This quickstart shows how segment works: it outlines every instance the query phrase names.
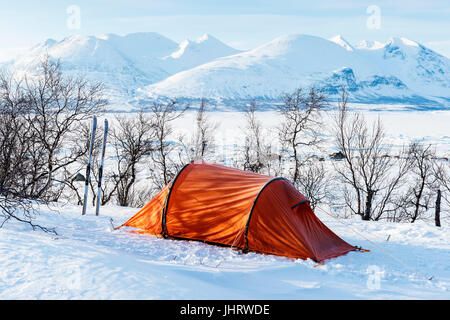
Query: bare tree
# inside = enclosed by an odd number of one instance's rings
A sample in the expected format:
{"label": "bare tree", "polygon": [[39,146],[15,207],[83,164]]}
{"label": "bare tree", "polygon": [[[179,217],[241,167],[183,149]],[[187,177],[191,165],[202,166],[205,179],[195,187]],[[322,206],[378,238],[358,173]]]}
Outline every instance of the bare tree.
{"label": "bare tree", "polygon": [[202,99],[196,114],[194,132],[191,137],[187,138],[183,134],[177,139],[182,146],[182,151],[180,148],[179,157],[179,162],[184,163],[187,161],[193,161],[202,159],[206,159],[211,156],[214,144],[214,132],[217,128],[218,124],[211,121],[207,113],[207,104],[205,99]]}
{"label": "bare tree", "polygon": [[372,209],[372,220],[377,221],[381,219],[386,219],[395,222],[402,220],[399,214],[400,205],[397,200],[401,195],[402,190],[408,184],[408,174],[411,167],[411,163],[407,152],[404,148],[399,151],[398,155],[393,156],[389,155],[391,162],[388,169],[387,177],[379,191],[376,195],[377,196]]}
{"label": "bare tree", "polygon": [[30,164],[30,159],[28,155],[33,146],[34,140],[25,118],[26,107],[25,103],[25,99],[18,83],[13,78],[8,75],[1,75],[0,80],[0,118],[1,122],[0,131],[0,186],[4,189],[14,189],[23,191],[23,186],[27,181],[27,168]]}
{"label": "bare tree", "polygon": [[[390,147],[387,143],[380,118],[370,127],[360,113],[350,114],[347,104],[347,94],[343,88],[341,99],[338,105],[339,109],[335,118],[333,131],[338,151],[343,155],[343,160],[335,163],[335,169],[341,181],[347,186],[344,190],[344,199],[348,208],[355,214],[360,215],[363,220],[378,220],[391,209],[392,197],[404,180],[408,167],[406,162],[401,164],[395,174],[394,158],[389,155]],[[375,201],[377,196],[379,201]]]}
{"label": "bare tree", "polygon": [[0,189],[1,215],[7,220],[13,218],[20,221],[29,223],[32,227],[47,231],[52,230],[37,225],[32,222],[35,216],[34,204],[58,200],[65,185],[60,179],[67,173],[69,166],[74,165],[87,151],[85,144],[79,142],[80,129],[84,121],[93,115],[101,112],[106,103],[102,96],[102,84],[91,84],[81,77],[76,78],[63,75],[59,62],[51,61],[47,55],[43,61],[37,73],[31,77],[26,76],[22,78],[4,73],[0,75],[0,145]]}
{"label": "bare tree", "polygon": [[325,96],[312,87],[307,93],[300,88],[293,93],[285,95],[283,104],[278,107],[278,111],[283,117],[283,122],[279,130],[279,136],[280,142],[286,151],[286,158],[292,161],[293,165],[290,176],[293,183],[297,186],[300,176],[300,167],[310,159],[312,155],[311,150],[317,149],[322,139],[320,134],[321,122],[321,111],[326,105],[326,100]]}
{"label": "bare tree", "polygon": [[283,162],[287,160],[288,164],[289,176],[293,184],[309,198],[311,206],[314,207],[325,199],[327,193],[326,188],[327,175],[323,164],[317,161],[315,153],[320,150],[320,145],[323,141],[321,133],[322,125],[321,111],[325,108],[327,104],[326,97],[319,91],[314,88],[310,88],[307,92],[300,88],[291,94],[285,95],[283,104],[278,107],[278,111],[283,117],[283,122],[279,130],[279,140],[282,148],[279,161],[279,166],[283,167]]}
{"label": "bare tree", "polygon": [[280,151],[276,147],[273,140],[271,138],[272,135],[269,129],[263,127],[262,123],[258,118],[258,106],[254,100],[249,104],[247,104],[244,110],[244,115],[246,123],[245,127],[243,129],[244,147],[239,149],[239,157],[236,158],[235,165],[249,171],[275,176],[282,175],[284,166]]}
{"label": "bare tree", "polygon": [[401,205],[399,209],[403,219],[406,219],[413,223],[425,213],[428,209],[432,208],[432,201],[434,193],[433,188],[436,182],[436,178],[433,173],[435,152],[430,145],[424,146],[416,142],[412,142],[409,148],[409,157],[411,162],[410,177],[412,181],[407,191],[400,200]]}
{"label": "bare tree", "polygon": [[149,156],[152,151],[152,141],[155,137],[154,133],[154,129],[151,117],[141,110],[136,118],[129,119],[116,116],[117,127],[111,131],[112,141],[115,153],[117,166],[112,176],[114,183],[114,187],[109,192],[105,192],[101,200],[102,204],[108,203],[114,193],[117,201],[120,206],[128,206],[132,204],[135,191],[134,189],[137,178],[138,167],[140,166],[145,158]]}
{"label": "bare tree", "polygon": [[192,160],[203,159],[206,157],[212,146],[214,142],[214,131],[217,127],[217,124],[211,122],[207,115],[207,107],[206,100],[202,98],[200,106],[197,112],[196,123],[196,132],[193,139],[194,141],[193,146],[194,156]]}
{"label": "bare tree", "polygon": [[244,131],[245,139],[244,154],[244,158],[243,169],[246,170],[258,173],[260,173],[266,165],[265,157],[264,140],[262,136],[262,124],[257,118],[256,114],[257,110],[257,106],[255,101],[253,100],[250,104],[246,106],[244,116],[245,114],[246,124]]}
{"label": "bare tree", "polygon": [[160,102],[155,102],[150,108],[153,119],[153,132],[155,139],[153,146],[153,150],[151,153],[152,165],[151,169],[153,182],[156,187],[160,189],[170,182],[181,167],[182,164],[175,162],[170,154],[176,149],[175,143],[168,141],[173,132],[172,122],[176,119],[182,116],[189,106],[182,106],[178,107],[177,101],[170,101],[166,103]]}
{"label": "bare tree", "polygon": [[5,74],[0,74],[0,132],[0,216],[2,220],[0,223],[0,228],[10,219],[26,223],[33,228],[55,233],[53,229],[46,228],[33,222],[36,215],[34,205],[40,202],[44,202],[29,195],[26,191],[26,187],[30,178],[30,172],[32,172],[34,166],[38,166],[43,163],[33,163],[39,158],[34,155],[40,149],[36,147],[35,136],[26,120],[26,102],[20,82],[15,80],[13,76]]}
{"label": "bare tree", "polygon": [[76,141],[83,121],[103,111],[106,102],[102,95],[102,87],[100,83],[91,84],[84,78],[74,78],[63,76],[60,63],[52,61],[47,56],[42,63],[39,77],[31,79],[25,78],[24,94],[27,107],[27,120],[30,128],[36,136],[37,141],[42,151],[39,156],[45,163],[43,167],[34,174],[27,187],[31,195],[41,198],[45,196],[50,197],[49,192],[55,180],[55,174],[74,163],[88,151],[86,147],[70,143]]}
{"label": "bare tree", "polygon": [[330,180],[327,171],[326,171],[322,161],[316,161],[312,160],[307,162],[302,166],[300,168],[298,184],[300,188],[304,194],[310,201],[310,205],[313,210],[318,204],[319,204],[324,202],[329,196],[329,184]]}

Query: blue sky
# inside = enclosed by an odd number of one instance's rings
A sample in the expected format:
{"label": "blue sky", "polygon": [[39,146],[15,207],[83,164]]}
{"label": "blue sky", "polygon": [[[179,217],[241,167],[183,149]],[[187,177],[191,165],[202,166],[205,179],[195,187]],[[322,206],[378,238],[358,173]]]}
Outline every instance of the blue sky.
{"label": "blue sky", "polygon": [[[365,39],[372,40],[385,41],[393,36],[403,36],[420,42],[450,58],[450,4],[448,0],[435,0],[367,1],[361,0],[319,1],[263,0],[197,0],[193,1],[169,0],[126,1],[118,0],[57,0],[35,1],[14,0],[0,2],[0,59],[10,56],[38,42],[51,38],[58,40],[75,33],[87,35],[95,35],[108,33],[125,34],[133,32],[157,32],[177,41],[197,38],[206,33],[211,34],[228,44],[240,49],[248,49],[253,48],[281,35],[299,33],[315,35],[327,38],[340,34],[353,44]],[[71,16],[66,10],[74,4],[80,9],[80,29],[71,29],[66,25]],[[379,10],[379,28],[368,27],[367,23],[368,19],[373,19],[373,5]]]}

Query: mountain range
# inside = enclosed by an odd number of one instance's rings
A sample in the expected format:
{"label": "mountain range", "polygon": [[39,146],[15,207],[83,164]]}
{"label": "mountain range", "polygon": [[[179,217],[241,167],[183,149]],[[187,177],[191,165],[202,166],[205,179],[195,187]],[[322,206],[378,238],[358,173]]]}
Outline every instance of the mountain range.
{"label": "mountain range", "polygon": [[328,39],[307,35],[290,35],[282,36],[251,50],[240,51],[207,34],[193,41],[187,40],[178,43],[156,33],[134,33],[123,36],[112,34],[93,36],[72,35],[60,41],[50,39],[38,44],[14,59],[2,64],[2,68],[8,68],[19,73],[34,74],[44,56],[48,54],[53,59],[59,59],[65,72],[71,74],[82,74],[91,80],[104,82],[107,94],[114,108],[126,110],[140,103],[169,98],[188,101],[195,101],[205,97],[213,104],[231,108],[239,108],[243,101],[254,100],[269,104],[279,102],[282,95],[301,87],[314,86],[324,91],[332,100],[337,98],[341,87],[346,86],[351,101],[368,104],[399,104],[425,108],[450,108],[450,60],[419,43],[405,38],[391,38],[387,42],[365,41],[353,45],[340,36]]}

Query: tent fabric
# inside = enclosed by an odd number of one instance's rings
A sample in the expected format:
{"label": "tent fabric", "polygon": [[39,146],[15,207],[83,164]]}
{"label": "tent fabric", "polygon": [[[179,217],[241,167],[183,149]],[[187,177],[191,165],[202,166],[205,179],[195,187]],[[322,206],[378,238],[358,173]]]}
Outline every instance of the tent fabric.
{"label": "tent fabric", "polygon": [[356,249],[336,235],[317,218],[309,205],[309,201],[287,180],[240,170],[202,161],[187,164],[178,174],[173,181],[165,187],[145,206],[134,216],[127,221],[123,226],[139,228],[143,232],[172,238],[196,240],[239,248],[245,251],[252,251],[289,257],[305,259],[310,258],[318,262],[345,254]]}

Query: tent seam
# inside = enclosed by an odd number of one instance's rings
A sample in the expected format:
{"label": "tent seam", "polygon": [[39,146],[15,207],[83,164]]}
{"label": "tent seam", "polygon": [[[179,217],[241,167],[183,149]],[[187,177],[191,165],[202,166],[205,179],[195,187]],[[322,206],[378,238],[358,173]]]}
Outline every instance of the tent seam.
{"label": "tent seam", "polygon": [[248,251],[248,233],[250,221],[253,211],[259,198],[261,194],[268,185],[275,181],[282,180],[288,181],[286,178],[282,177],[277,177],[268,181],[260,190],[255,198],[248,216],[248,219],[245,227],[244,238],[244,246],[243,250],[244,252]]}
{"label": "tent seam", "polygon": [[310,200],[306,199],[304,200],[303,200],[297,203],[291,207],[291,210],[300,205],[306,203],[310,203]]}
{"label": "tent seam", "polygon": [[162,216],[161,221],[161,235],[165,238],[168,236],[166,223],[166,219],[169,202],[172,191],[178,178],[184,170],[186,168],[191,164],[194,162],[192,161],[184,166],[177,174],[173,180],[172,184],[169,190],[168,194],[166,198],[166,202],[163,208]]}

